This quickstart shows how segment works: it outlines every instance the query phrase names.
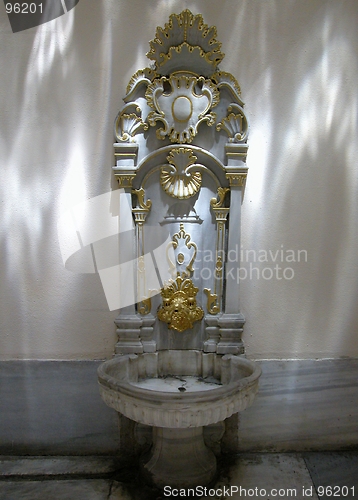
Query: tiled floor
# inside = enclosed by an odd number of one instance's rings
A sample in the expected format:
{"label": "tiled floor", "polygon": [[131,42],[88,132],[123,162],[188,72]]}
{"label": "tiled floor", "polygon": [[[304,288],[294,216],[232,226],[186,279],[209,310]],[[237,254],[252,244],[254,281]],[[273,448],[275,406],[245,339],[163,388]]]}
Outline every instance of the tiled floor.
{"label": "tiled floor", "polygon": [[294,498],[304,500],[308,498],[324,500],[333,498],[358,499],[358,451],[346,452],[307,453],[297,454],[243,454],[234,460],[222,461],[220,465],[220,476],[215,484],[206,490],[197,488],[195,496],[189,491],[156,490],[144,485],[139,481],[135,469],[122,469],[114,473],[118,465],[113,458],[80,458],[76,457],[18,458],[0,457],[0,500],[159,500],[167,498],[211,498],[215,499],[234,498],[249,498],[269,500]]}

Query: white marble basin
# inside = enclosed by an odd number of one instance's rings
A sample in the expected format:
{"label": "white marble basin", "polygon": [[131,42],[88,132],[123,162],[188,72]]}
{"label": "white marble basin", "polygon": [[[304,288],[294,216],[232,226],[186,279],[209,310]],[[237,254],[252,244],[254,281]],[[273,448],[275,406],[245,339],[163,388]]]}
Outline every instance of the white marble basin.
{"label": "white marble basin", "polygon": [[98,375],[101,395],[106,404],[134,421],[155,427],[170,428],[188,428],[206,426],[223,420],[235,413],[242,411],[252,403],[258,389],[258,381],[262,370],[254,363],[242,357],[229,354],[223,356],[194,350],[167,350],[136,355],[130,354],[117,357],[100,365]]}

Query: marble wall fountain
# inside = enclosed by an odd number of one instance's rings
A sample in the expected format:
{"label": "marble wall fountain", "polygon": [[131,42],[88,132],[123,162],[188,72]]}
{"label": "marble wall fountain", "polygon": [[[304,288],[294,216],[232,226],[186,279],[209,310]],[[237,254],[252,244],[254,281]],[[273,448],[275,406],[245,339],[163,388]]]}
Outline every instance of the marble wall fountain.
{"label": "marble wall fountain", "polygon": [[[242,336],[244,317],[240,312],[238,279],[240,239],[240,210],[247,169],[246,163],[248,126],[238,83],[234,76],[218,68],[224,56],[214,28],[205,24],[202,17],[187,10],[171,15],[164,28],[158,27],[147,56],[152,64],[132,75],[124,99],[125,104],[115,120],[115,150],[116,164],[113,169],[125,202],[130,206],[135,226],[135,237],[130,245],[119,242],[121,258],[128,262],[123,295],[135,290],[133,304],[122,308],[116,321],[118,338],[113,359],[103,363],[98,371],[101,396],[107,404],[119,412],[122,432],[133,449],[140,449],[140,443],[146,442],[147,448],[139,461],[143,477],[160,487],[167,485],[183,487],[209,484],[216,476],[216,455],[221,449],[212,443],[219,442],[231,417],[251,405],[257,391],[260,369],[245,357]],[[128,429],[137,431],[128,438]]]}

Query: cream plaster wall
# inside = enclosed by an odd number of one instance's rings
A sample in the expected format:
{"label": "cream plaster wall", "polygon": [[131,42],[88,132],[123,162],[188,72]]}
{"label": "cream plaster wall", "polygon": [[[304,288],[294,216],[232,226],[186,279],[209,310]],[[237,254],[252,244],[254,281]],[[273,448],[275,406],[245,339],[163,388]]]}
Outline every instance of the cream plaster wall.
{"label": "cream plaster wall", "polygon": [[[183,1],[157,0],[81,0],[77,7],[65,16],[37,28],[13,34],[2,3],[0,7],[0,184],[1,298],[0,359],[62,359],[111,357],[116,338],[113,322],[117,312],[109,311],[98,274],[80,274],[66,270],[62,261],[57,233],[57,220],[66,208],[116,187],[110,170],[113,163],[112,125],[121,103],[128,80],[135,71],[147,65],[145,53],[158,25],[164,25],[171,13],[188,7],[195,13],[202,13],[206,22],[217,26],[219,39],[226,56],[220,67],[234,74],[240,83],[251,127],[248,158],[249,174],[243,206],[242,237],[244,256],[249,249],[253,278],[241,280],[241,308],[247,320],[244,336],[248,356],[256,358],[309,358],[358,356],[358,206],[356,198],[358,190],[358,137],[357,122],[358,100],[358,4],[356,0],[220,0]],[[293,279],[266,279],[276,267],[293,269]],[[298,250],[305,250],[299,262],[284,262],[287,255],[298,260]],[[252,262],[255,253],[263,259],[267,251],[268,262]],[[242,265],[250,271],[250,261]]]}

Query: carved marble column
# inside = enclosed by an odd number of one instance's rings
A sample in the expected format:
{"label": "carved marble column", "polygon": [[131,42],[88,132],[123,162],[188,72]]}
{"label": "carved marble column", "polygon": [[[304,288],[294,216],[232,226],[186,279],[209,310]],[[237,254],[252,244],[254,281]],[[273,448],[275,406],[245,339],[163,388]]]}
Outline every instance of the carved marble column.
{"label": "carved marble column", "polygon": [[247,144],[234,143],[232,142],[227,144],[226,149],[227,162],[226,171],[226,176],[230,185],[230,227],[228,239],[226,270],[225,311],[218,321],[220,336],[220,341],[217,348],[219,354],[229,353],[236,354],[244,354],[244,345],[241,339],[245,318],[240,312],[240,297],[239,280],[241,237],[240,226],[241,228],[241,214],[242,192],[245,182],[248,168],[246,166]]}
{"label": "carved marble column", "polygon": [[136,290],[137,292],[137,311],[143,321],[140,330],[141,341],[143,348],[143,352],[155,352],[156,348],[156,343],[153,338],[155,318],[150,311],[152,306],[147,279],[148,265],[149,267],[149,272],[152,272],[152,261],[149,255],[146,258],[145,251],[144,228],[146,220],[151,208],[152,204],[151,200],[145,201],[145,193],[144,188],[132,190],[133,195],[137,197],[137,206],[132,209],[136,226],[136,250],[138,266],[136,270],[137,278]]}
{"label": "carved marble column", "polygon": [[[136,300],[135,293],[136,288],[135,271],[136,248],[134,238],[132,245],[128,245],[128,236],[125,232],[123,239],[120,232],[119,237],[119,263],[126,263],[125,269],[126,275],[126,280],[122,275],[119,284],[121,297],[126,297],[127,292],[125,288],[126,286],[134,291],[133,296],[133,303],[120,309],[120,312],[115,321],[117,328],[118,341],[115,347],[115,354],[139,353],[143,353],[143,346],[140,337],[140,328],[142,325],[142,319],[137,315],[135,305]],[[135,176],[135,166],[138,149],[138,145],[131,143],[118,143],[114,145],[116,164],[113,168],[114,173],[119,183],[119,187],[125,190],[121,199],[121,203],[126,203],[130,208],[132,205],[132,183]],[[130,287],[128,287],[128,279],[131,280]]]}

